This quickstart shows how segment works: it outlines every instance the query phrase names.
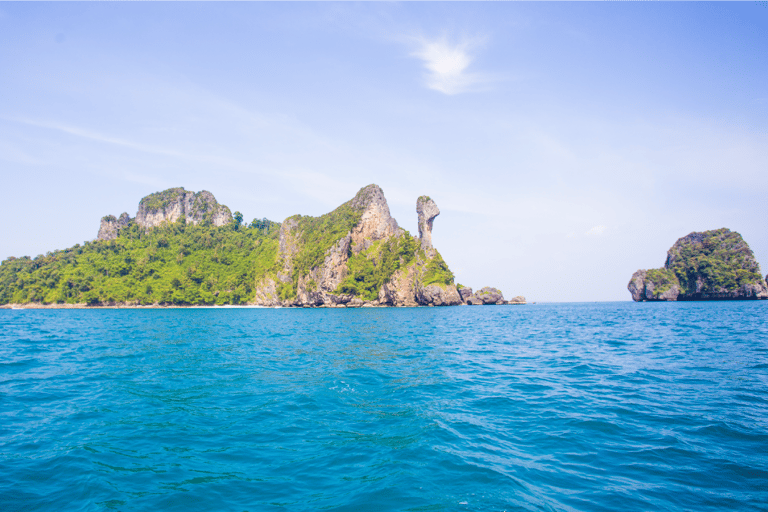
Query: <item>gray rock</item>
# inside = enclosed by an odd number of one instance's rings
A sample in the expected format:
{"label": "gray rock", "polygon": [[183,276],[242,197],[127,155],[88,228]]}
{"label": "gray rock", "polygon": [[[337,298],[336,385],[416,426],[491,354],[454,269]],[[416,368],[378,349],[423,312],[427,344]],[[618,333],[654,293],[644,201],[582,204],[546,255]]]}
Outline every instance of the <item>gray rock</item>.
{"label": "gray rock", "polygon": [[463,303],[467,303],[467,300],[471,297],[473,292],[472,288],[468,287],[464,287],[459,290],[458,291],[460,295],[461,299]]}
{"label": "gray rock", "polygon": [[226,225],[232,222],[232,215],[229,208],[218,203],[213,195],[207,191],[196,192],[187,191],[183,188],[179,187],[151,194],[143,198],[139,204],[139,209],[136,216],[136,223],[146,229],[158,226],[165,222],[171,223],[176,222],[179,218],[184,217],[186,223],[196,224],[207,221],[217,227]]}
{"label": "gray rock", "polygon": [[455,286],[446,285],[445,287],[435,284],[420,288],[416,292],[416,297],[418,304],[429,306],[444,306],[457,305],[463,303],[460,296]]}
{"label": "gray rock", "polygon": [[628,285],[628,290],[629,290],[634,301],[640,301],[645,300],[645,279],[647,274],[647,270],[637,270],[633,275]]}
{"label": "gray rock", "polygon": [[510,304],[524,304],[527,302],[526,301],[525,297],[521,296],[516,296],[508,301],[507,303]]}
{"label": "gray rock", "polygon": [[480,305],[503,304],[505,303],[502,292],[499,289],[491,287],[484,287],[473,294],[468,298],[466,303],[472,305]]}
{"label": "gray rock", "polygon": [[119,231],[128,225],[131,221],[130,217],[127,213],[123,213],[119,218],[116,218],[112,215],[107,215],[101,219],[99,231],[97,237],[98,240],[112,240],[117,238]]}
{"label": "gray rock", "polygon": [[361,307],[364,305],[364,301],[362,299],[355,297],[346,304],[348,308],[349,307],[356,308]]}
{"label": "gray rock", "polygon": [[418,227],[421,244],[422,249],[432,248],[432,231],[434,218],[441,213],[435,202],[429,196],[420,196],[417,200]]}

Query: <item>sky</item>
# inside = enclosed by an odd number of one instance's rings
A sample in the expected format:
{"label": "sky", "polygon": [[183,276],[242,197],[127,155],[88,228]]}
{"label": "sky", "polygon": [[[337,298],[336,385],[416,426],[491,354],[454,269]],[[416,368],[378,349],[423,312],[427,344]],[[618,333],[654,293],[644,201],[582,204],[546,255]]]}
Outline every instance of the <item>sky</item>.
{"label": "sky", "polygon": [[636,269],[661,267],[673,242],[691,232],[725,227],[740,232],[768,273],[768,2],[680,3],[635,2],[217,3],[0,3],[0,257],[32,256],[95,239],[102,215],[136,212],[141,197],[171,187],[211,191],[219,201],[249,219],[266,217],[279,222],[292,214],[320,215],[335,208],[371,182],[380,185],[400,226],[417,234],[416,197],[429,194],[442,210],[434,224],[433,241],[462,285],[499,287],[507,298],[522,294],[530,301],[630,301],[627,283]]}

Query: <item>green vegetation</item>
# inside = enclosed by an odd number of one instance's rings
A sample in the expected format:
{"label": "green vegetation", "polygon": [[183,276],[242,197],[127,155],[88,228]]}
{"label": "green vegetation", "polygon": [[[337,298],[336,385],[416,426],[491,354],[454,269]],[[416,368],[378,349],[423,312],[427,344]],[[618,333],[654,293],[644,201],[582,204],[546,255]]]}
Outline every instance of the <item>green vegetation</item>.
{"label": "green vegetation", "polygon": [[281,283],[278,287],[278,294],[282,300],[292,299],[296,296],[299,278],[307,276],[311,270],[320,266],[324,263],[325,256],[329,249],[350,232],[352,228],[360,222],[365,205],[358,199],[364,188],[356,197],[327,214],[317,217],[297,215],[289,218],[286,222],[293,220],[297,223],[296,233],[299,250],[292,260],[294,270],[291,283]]}
{"label": "green vegetation", "polygon": [[414,259],[420,243],[406,231],[402,236],[374,242],[369,248],[355,255],[351,255],[348,264],[349,272],[337,289],[335,293],[356,295],[365,300],[375,300],[383,284],[388,281],[397,270],[407,267]]}
{"label": "green vegetation", "polygon": [[664,268],[647,270],[647,280],[654,283],[655,292],[662,293],[677,283],[680,287],[682,294],[707,293],[717,293],[734,291],[743,285],[762,282],[762,278],[759,267],[751,250],[739,233],[721,227],[721,229],[691,234],[677,241],[670,251],[670,256]]}
{"label": "green vegetation", "polygon": [[252,299],[256,280],[276,272],[279,224],[270,222],[261,229],[249,228],[234,229],[233,225],[219,228],[203,225],[187,225],[183,219],[145,232],[133,222],[123,229],[115,240],[91,242],[36,257],[9,258],[0,264],[0,303],[86,303],[137,302],[143,304],[240,304]]}
{"label": "green vegetation", "polygon": [[[119,223],[116,239],[90,242],[36,257],[9,258],[0,264],[0,303],[87,304],[91,305],[122,303],[152,305],[239,304],[254,301],[257,284],[274,281],[278,298],[284,301],[296,299],[299,281],[305,282],[307,291],[317,291],[321,286],[311,271],[322,266],[329,251],[360,224],[364,210],[374,201],[384,201],[380,189],[375,185],[362,188],[355,197],[328,214],[316,217],[298,215],[287,219],[283,232],[289,251],[279,258],[281,224],[262,218],[244,224],[242,214],[236,211],[230,223],[217,227],[211,224],[212,215],[230,211],[217,203],[209,192],[194,193],[194,207],[172,223],[167,222],[150,229],[143,228],[125,214],[118,219],[110,215],[103,220]],[[364,248],[348,246],[347,275],[334,292],[375,301],[381,288],[397,271],[418,263],[418,271],[412,276],[423,285],[452,285],[454,276],[438,253],[429,259],[417,240],[405,231],[398,235],[371,243],[367,240]],[[188,205],[192,192],[175,188],[148,195],[140,202],[140,210],[160,210],[183,197]],[[288,276],[281,274],[286,264],[293,269]]]}
{"label": "green vegetation", "polygon": [[443,285],[452,285],[454,282],[454,274],[452,273],[440,254],[435,251],[435,255],[427,264],[422,280],[422,285],[427,286],[432,284]]}
{"label": "green vegetation", "polygon": [[235,230],[239,230],[243,222],[243,216],[241,212],[237,211],[233,214],[233,221],[232,219],[233,225]]}
{"label": "green vegetation", "polygon": [[[143,198],[140,202],[139,207],[144,208],[150,211],[156,211],[164,209],[171,203],[177,200],[177,198],[187,192],[184,188],[178,187],[159,192],[153,193]],[[196,194],[196,199],[199,194]]]}
{"label": "green vegetation", "polygon": [[664,293],[675,285],[680,286],[680,282],[674,272],[665,268],[653,269],[647,271],[647,276],[646,278],[654,283],[654,293],[659,294]]}
{"label": "green vegetation", "polygon": [[280,227],[280,223],[275,222],[271,221],[266,218],[259,219],[255,218],[248,227],[251,229],[255,229],[265,234],[266,234],[274,230],[276,233]]}

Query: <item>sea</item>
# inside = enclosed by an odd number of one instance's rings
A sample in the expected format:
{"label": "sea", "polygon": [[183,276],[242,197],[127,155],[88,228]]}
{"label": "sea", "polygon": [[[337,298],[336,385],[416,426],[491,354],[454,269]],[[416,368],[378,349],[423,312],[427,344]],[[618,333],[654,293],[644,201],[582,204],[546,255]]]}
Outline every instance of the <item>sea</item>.
{"label": "sea", "polygon": [[432,511],[671,511],[768,510],[768,301],[654,303],[582,303],[436,308],[297,309],[182,309],[0,310],[0,510],[4,511]]}

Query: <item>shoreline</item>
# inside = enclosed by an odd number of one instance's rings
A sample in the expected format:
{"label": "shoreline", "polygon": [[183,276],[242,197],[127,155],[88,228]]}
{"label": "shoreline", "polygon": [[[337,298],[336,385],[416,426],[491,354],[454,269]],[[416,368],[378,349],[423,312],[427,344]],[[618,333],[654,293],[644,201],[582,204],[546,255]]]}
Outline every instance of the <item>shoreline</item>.
{"label": "shoreline", "polygon": [[[350,306],[345,304],[330,306],[323,305],[317,306],[302,305],[276,306],[269,306],[252,304],[238,305],[166,305],[156,304],[149,305],[131,304],[97,305],[89,305],[84,303],[74,304],[51,304],[29,303],[27,304],[6,304],[0,305],[0,309],[12,310],[29,309],[76,309],[80,310],[91,309],[351,309],[374,308],[418,308],[471,306],[467,304],[460,304],[453,306],[399,306],[366,304]],[[528,302],[511,302],[504,304],[487,304],[482,306],[526,305]]]}

